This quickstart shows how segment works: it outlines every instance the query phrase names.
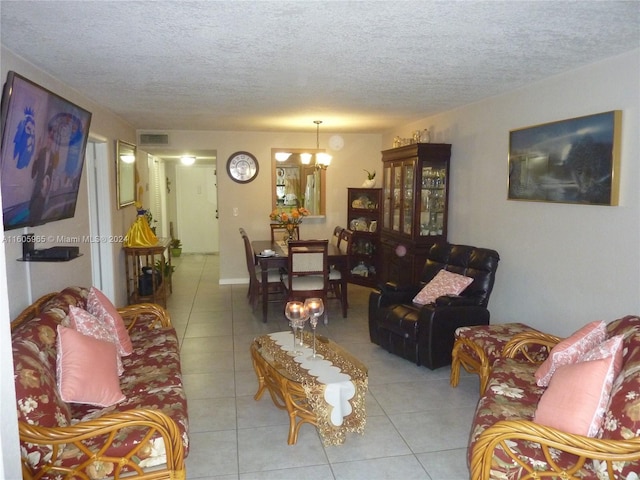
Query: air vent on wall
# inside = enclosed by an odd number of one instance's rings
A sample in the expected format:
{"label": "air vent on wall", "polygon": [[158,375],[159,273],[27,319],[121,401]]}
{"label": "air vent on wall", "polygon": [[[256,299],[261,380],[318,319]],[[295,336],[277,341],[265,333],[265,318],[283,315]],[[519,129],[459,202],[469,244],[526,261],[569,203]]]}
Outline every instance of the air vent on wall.
{"label": "air vent on wall", "polygon": [[140,134],[139,141],[139,145],[144,146],[154,145],[165,146],[169,145],[169,139],[168,134]]}

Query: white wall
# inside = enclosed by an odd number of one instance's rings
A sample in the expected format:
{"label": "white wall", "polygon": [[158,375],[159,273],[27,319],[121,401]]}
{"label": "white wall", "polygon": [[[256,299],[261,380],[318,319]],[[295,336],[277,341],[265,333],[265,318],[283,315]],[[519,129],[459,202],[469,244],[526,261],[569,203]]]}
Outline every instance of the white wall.
{"label": "white wall", "polygon": [[[432,141],[452,143],[449,241],[495,248],[501,256],[495,287],[489,305],[494,323],[524,322],[554,334],[567,335],[592,319],[610,320],[629,313],[640,314],[640,149],[638,140],[640,128],[640,51],[636,51],[544,80],[528,87],[400,127],[385,135],[383,145],[389,149],[396,134],[406,138],[414,129],[433,128]],[[623,110],[620,206],[612,207],[507,201],[507,163],[509,130],[612,110]]]}

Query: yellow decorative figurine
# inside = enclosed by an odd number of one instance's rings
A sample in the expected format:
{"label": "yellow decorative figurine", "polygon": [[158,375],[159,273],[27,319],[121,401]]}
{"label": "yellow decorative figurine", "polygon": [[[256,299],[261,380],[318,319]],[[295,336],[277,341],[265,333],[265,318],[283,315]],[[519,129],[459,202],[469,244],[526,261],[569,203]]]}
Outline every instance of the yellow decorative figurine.
{"label": "yellow decorative figurine", "polygon": [[151,228],[145,215],[147,211],[143,209],[141,203],[137,202],[135,204],[137,211],[137,217],[134,223],[130,228],[123,244],[128,247],[141,246],[153,246],[157,244],[158,240]]}

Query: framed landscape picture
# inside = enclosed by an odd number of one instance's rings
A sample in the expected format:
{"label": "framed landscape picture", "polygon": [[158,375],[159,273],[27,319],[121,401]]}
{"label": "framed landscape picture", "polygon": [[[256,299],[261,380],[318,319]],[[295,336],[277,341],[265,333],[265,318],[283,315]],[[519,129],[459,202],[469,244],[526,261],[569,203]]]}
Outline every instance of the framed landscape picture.
{"label": "framed landscape picture", "polygon": [[622,112],[618,110],[528,127],[510,131],[509,142],[509,153],[508,200],[553,202],[595,205],[617,205],[619,192],[620,133]]}

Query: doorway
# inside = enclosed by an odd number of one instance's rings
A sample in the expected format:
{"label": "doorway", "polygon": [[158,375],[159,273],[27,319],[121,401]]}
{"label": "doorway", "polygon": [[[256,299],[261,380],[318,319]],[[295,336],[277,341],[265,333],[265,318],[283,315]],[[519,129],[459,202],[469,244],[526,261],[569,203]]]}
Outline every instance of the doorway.
{"label": "doorway", "polygon": [[[103,180],[110,178],[109,171],[108,150],[106,142],[90,138],[86,150],[86,170],[88,186],[89,220],[90,234],[91,238],[110,238],[112,234],[112,213],[109,207],[112,203],[109,190],[109,184]],[[114,261],[114,242],[91,242],[91,254],[92,284],[98,288],[111,299],[115,299]]]}
{"label": "doorway", "polygon": [[176,237],[181,239],[184,253],[219,253],[219,232],[217,196],[217,178],[215,165],[204,165],[186,166],[176,164],[176,190],[177,228]]}

